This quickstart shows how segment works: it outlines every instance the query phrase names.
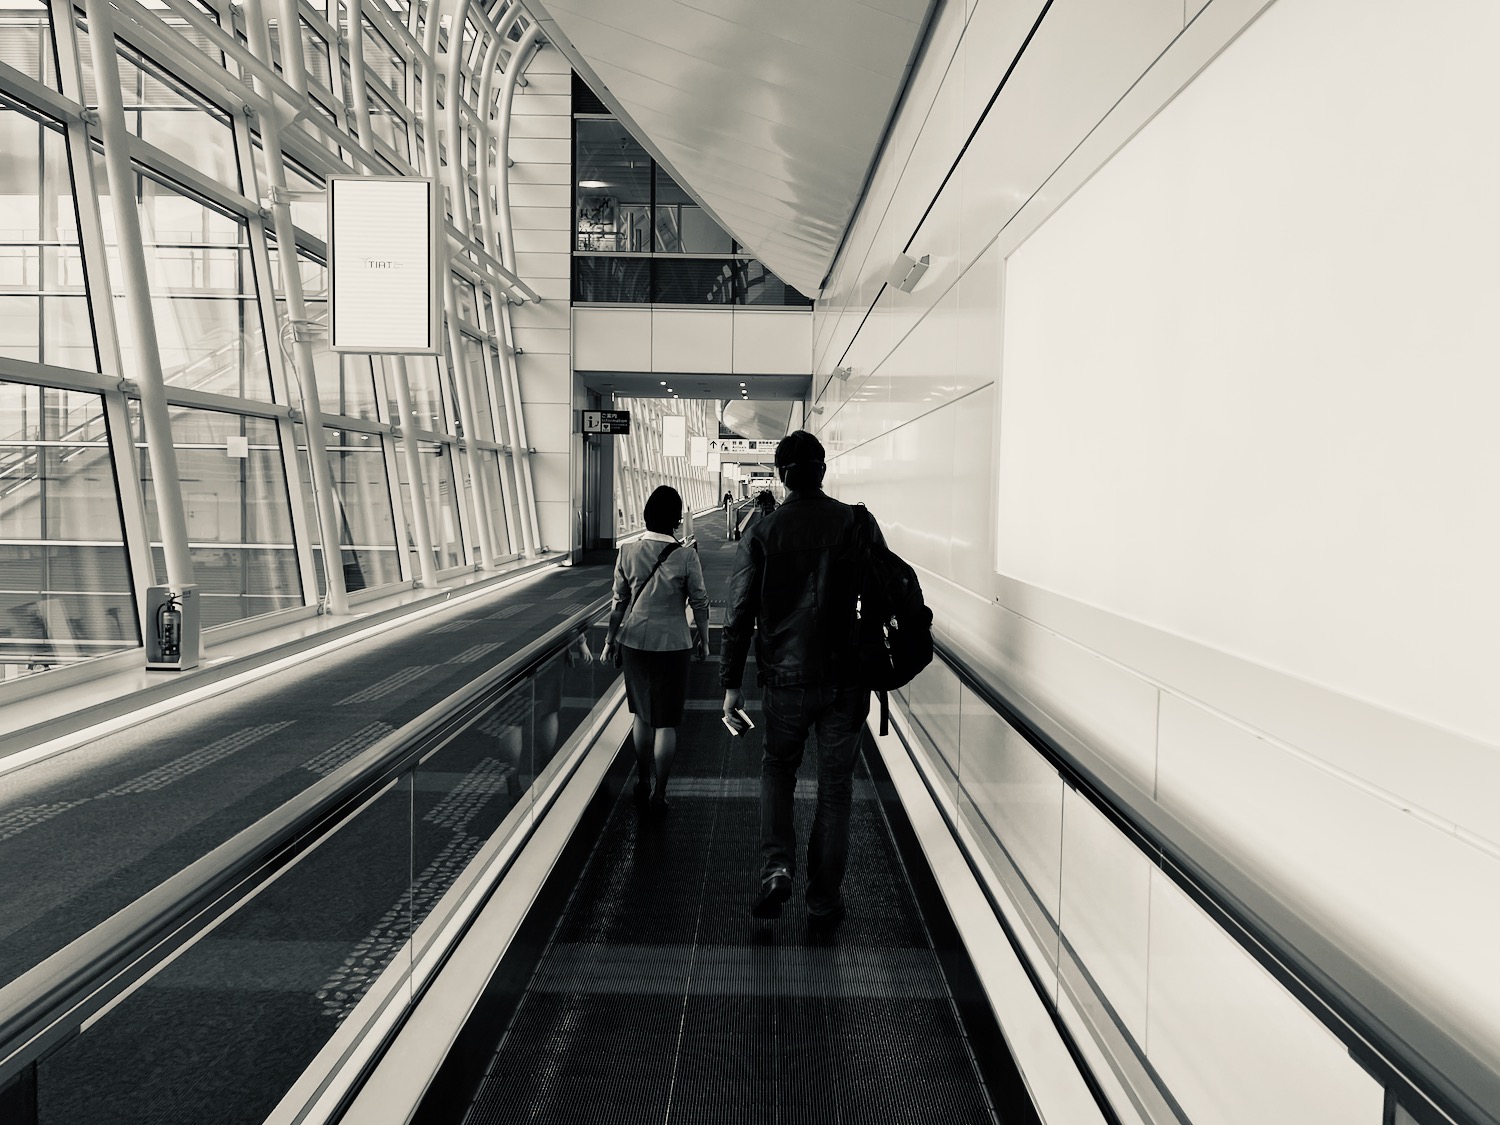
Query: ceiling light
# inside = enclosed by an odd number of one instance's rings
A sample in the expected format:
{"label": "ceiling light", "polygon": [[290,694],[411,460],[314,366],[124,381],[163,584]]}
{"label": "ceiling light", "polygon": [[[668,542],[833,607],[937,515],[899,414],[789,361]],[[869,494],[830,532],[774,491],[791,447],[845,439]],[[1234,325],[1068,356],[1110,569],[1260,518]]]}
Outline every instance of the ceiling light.
{"label": "ceiling light", "polygon": [[577,183],[579,187],[587,189],[601,189],[610,186],[608,182],[599,180],[582,180]]}
{"label": "ceiling light", "polygon": [[666,381],[662,380],[664,381],[660,381],[660,385],[662,386],[666,386],[667,385]]}

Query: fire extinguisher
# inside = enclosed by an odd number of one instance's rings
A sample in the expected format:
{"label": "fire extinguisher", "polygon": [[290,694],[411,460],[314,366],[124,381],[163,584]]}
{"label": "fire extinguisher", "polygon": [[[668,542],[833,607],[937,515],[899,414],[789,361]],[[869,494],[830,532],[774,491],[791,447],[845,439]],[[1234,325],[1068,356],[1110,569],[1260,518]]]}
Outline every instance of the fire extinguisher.
{"label": "fire extinguisher", "polygon": [[157,640],[162,660],[167,661],[179,658],[180,653],[182,626],[182,614],[180,608],[181,595],[173,593],[158,607],[156,625]]}

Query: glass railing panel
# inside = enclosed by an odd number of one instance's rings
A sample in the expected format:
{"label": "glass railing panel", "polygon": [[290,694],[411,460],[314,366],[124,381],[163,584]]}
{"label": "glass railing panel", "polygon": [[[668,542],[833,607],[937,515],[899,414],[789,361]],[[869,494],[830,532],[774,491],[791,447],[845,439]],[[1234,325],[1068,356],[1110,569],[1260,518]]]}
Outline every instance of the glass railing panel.
{"label": "glass railing panel", "polygon": [[1151,873],[1147,1058],[1166,1088],[1191,1122],[1221,1125],[1375,1125],[1385,1120],[1383,1087],[1356,1062],[1347,1047],[1159,869]]}
{"label": "glass railing panel", "polygon": [[411,929],[411,777],[398,778],[302,858],[70,1042],[38,1062],[37,1087],[40,1125],[115,1125],[212,1122],[216,1125],[259,1125],[391,961],[405,948]]}
{"label": "glass railing panel", "polygon": [[986,860],[1002,882],[1047,962],[1033,967],[1048,978],[1046,988],[1055,993],[1055,979],[1050,978],[1058,962],[1058,934],[1056,922],[1060,908],[1064,786],[1059,774],[995,711],[965,687],[960,699],[963,751],[959,756],[959,807],[968,820]]}
{"label": "glass railing panel", "polygon": [[933,661],[905,688],[905,699],[911,718],[930,747],[935,751],[934,762],[940,766],[943,781],[949,790],[950,796],[956,796],[960,756],[960,681],[951,668],[939,661]]}

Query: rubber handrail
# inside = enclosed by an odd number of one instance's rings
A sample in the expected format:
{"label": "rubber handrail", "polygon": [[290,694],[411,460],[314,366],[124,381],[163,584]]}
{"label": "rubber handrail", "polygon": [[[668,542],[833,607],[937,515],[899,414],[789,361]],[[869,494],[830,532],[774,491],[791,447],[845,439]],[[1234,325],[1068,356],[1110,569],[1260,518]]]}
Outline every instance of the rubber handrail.
{"label": "rubber handrail", "polygon": [[475,712],[522,681],[584,634],[609,604],[609,597],[597,598],[542,637],[370,747],[385,747],[377,756],[367,752],[248,827],[0,989],[0,1088],[131,988],[157,965],[187,944],[270,874],[312,847],[393,778],[400,775],[433,746],[473,719]]}
{"label": "rubber handrail", "polygon": [[[934,637],[935,651],[960,679],[1055,768],[1064,780],[1104,815],[1326,1025],[1349,1048],[1354,1058],[1382,1084],[1408,1094],[1401,1102],[1411,1110],[1428,1101],[1459,1125],[1500,1125],[1500,1075],[1452,1035],[1390,989],[1382,979],[1344,954],[1338,946],[1276,899],[1191,827],[1159,806],[1147,812],[1135,806],[1064,745],[1041,728],[951,644]],[[1372,1010],[1372,1001],[1399,1018],[1382,1017]]]}

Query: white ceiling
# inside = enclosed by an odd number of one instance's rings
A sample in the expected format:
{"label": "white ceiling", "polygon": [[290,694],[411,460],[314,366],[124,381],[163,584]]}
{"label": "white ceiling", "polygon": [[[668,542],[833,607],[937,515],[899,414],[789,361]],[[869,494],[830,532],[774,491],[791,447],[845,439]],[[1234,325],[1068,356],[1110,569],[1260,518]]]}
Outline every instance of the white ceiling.
{"label": "white ceiling", "polygon": [[731,233],[781,278],[809,297],[817,295],[854,211],[921,38],[933,0],[584,0],[524,0],[550,40],[676,179]]}

